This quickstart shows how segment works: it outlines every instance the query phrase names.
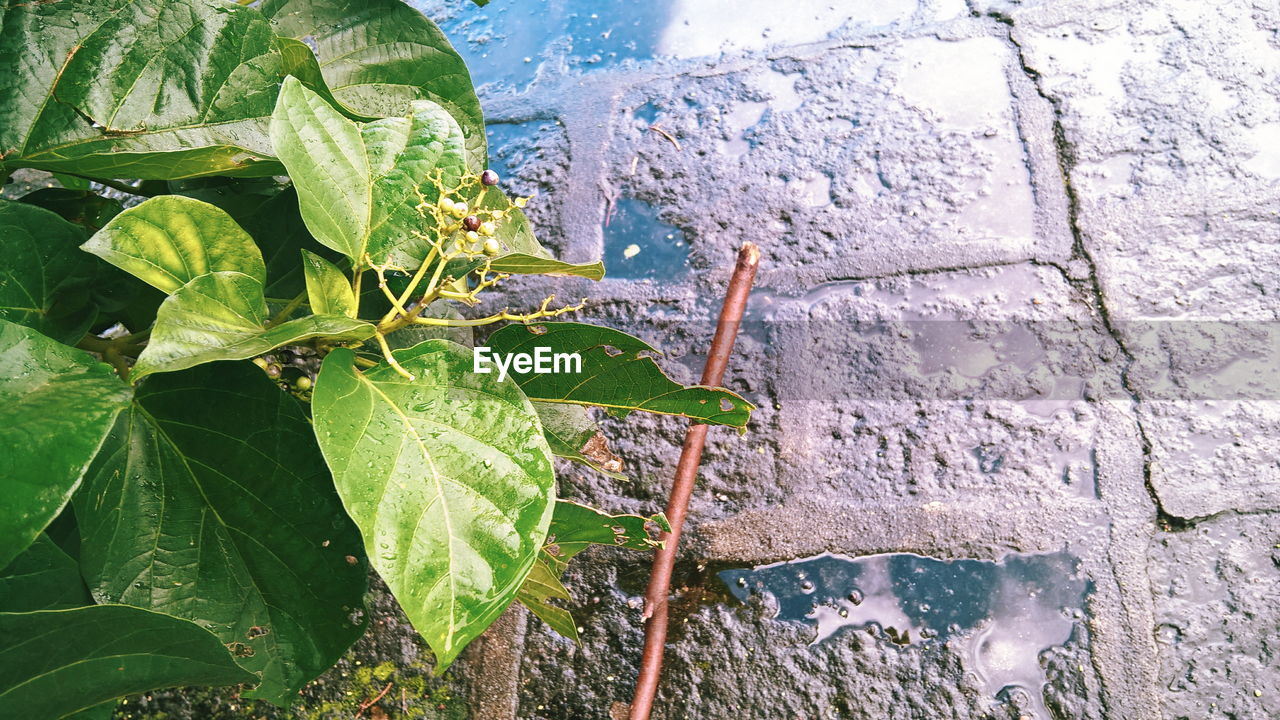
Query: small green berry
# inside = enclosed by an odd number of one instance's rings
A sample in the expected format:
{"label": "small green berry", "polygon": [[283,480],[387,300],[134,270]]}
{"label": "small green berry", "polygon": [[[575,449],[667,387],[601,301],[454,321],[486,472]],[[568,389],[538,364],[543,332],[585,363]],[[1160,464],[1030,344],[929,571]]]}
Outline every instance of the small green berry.
{"label": "small green berry", "polygon": [[469,210],[467,204],[460,201],[453,204],[449,211],[454,217],[461,218],[467,216]]}
{"label": "small green berry", "polygon": [[304,375],[295,380],[293,384],[296,389],[300,391],[306,391],[312,387],[312,382],[310,376]]}
{"label": "small green berry", "polygon": [[480,241],[480,237],[477,232],[471,231],[467,231],[466,236],[467,240],[472,243],[476,243]]}
{"label": "small green berry", "polygon": [[483,251],[486,255],[495,256],[500,252],[500,247],[497,241],[492,238],[484,240]]}
{"label": "small green berry", "polygon": [[453,213],[455,205],[453,201],[446,196],[442,196],[438,203],[438,207],[443,211],[447,213]]}
{"label": "small green berry", "polygon": [[493,236],[496,231],[496,224],[491,221],[486,221],[479,226],[479,233],[484,236]]}

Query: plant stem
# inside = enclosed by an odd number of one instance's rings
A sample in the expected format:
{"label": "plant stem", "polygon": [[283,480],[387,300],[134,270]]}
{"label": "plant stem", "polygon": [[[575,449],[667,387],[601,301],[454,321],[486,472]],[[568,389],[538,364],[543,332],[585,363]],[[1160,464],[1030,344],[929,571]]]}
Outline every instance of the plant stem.
{"label": "plant stem", "polygon": [[302,291],[268,321],[265,327],[269,328],[278,324],[284,320],[304,302],[307,296],[307,291]]}
{"label": "plant stem", "polygon": [[[663,546],[656,552],[646,596],[645,619],[645,641],[640,672],[629,716],[630,720],[649,720],[660,676],[668,623],[670,582],[675,562],[677,546],[696,479],[708,428],[706,424],[692,423],[687,431],[666,512],[672,531],[662,534]],[[701,380],[703,386],[720,386],[723,379],[759,263],[759,248],[748,241],[741,248],[721,312]]]}
{"label": "plant stem", "polygon": [[140,346],[129,341],[132,336],[110,340],[101,339],[91,334],[88,334],[77,343],[78,348],[97,353],[116,370],[121,379],[127,382],[130,370],[130,366],[125,355],[126,351],[135,357],[142,351]]}

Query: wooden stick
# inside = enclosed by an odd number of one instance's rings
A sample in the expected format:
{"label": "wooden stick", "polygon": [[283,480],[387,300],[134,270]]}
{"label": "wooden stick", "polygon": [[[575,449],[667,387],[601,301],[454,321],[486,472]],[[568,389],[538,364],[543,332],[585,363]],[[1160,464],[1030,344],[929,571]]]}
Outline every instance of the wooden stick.
{"label": "wooden stick", "polygon": [[[666,511],[671,531],[662,535],[664,546],[656,551],[646,596],[644,615],[646,620],[645,641],[639,677],[630,710],[629,720],[649,720],[660,676],[668,625],[668,597],[678,543],[699,468],[708,428],[706,424],[692,423],[687,431]],[[746,242],[740,250],[704,369],[701,385],[721,386],[725,372],[758,267],[760,254],[756,244]]]}

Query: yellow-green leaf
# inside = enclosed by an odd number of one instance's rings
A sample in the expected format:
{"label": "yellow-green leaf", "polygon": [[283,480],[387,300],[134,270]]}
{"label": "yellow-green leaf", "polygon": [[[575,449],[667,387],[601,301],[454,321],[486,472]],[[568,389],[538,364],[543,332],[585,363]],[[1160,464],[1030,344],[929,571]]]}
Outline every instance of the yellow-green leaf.
{"label": "yellow-green leaf", "polygon": [[355,317],[357,312],[357,303],[352,287],[341,270],[325,259],[304,249],[302,253],[306,285],[310,306],[313,313],[322,314]]}
{"label": "yellow-green leaf", "polygon": [[135,383],[150,373],[176,371],[212,361],[247,359],[283,345],[296,344],[318,336],[347,341],[363,340],[373,336],[374,327],[369,323],[344,316],[328,315],[313,315],[292,320],[267,328],[268,315],[261,282],[239,272],[215,272],[195,278],[162,303],[148,345],[139,357],[130,378]]}
{"label": "yellow-green leaf", "polygon": [[227,271],[242,273],[265,285],[266,271],[261,253],[250,236],[223,210],[206,202],[178,195],[166,195],[150,199],[117,215],[83,245],[83,249],[96,255],[170,295],[196,277],[209,273]]}

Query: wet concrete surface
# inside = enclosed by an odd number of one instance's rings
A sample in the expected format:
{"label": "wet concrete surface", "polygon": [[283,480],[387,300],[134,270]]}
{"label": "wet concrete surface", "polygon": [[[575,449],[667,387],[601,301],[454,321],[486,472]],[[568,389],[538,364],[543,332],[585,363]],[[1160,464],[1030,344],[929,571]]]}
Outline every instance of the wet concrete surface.
{"label": "wet concrete surface", "polygon": [[[872,3],[656,2],[495,1],[479,11],[467,3],[420,0],[468,58],[490,122],[491,153],[509,191],[536,195],[528,210],[544,243],[574,262],[605,257],[611,275],[603,281],[525,279],[512,284],[500,304],[535,305],[548,291],[594,298],[583,317],[629,329],[662,349],[677,380],[696,381],[737,246],[754,240],[766,255],[726,383],[760,405],[748,435],[712,430],[680,555],[659,718],[1128,719],[1279,718],[1280,432],[1277,335],[1280,273],[1280,5],[1246,0],[897,0]],[[642,644],[640,604],[649,559],[604,547],[575,558],[566,579],[583,642],[577,646],[516,611],[441,680],[416,681],[430,702],[380,704],[389,717],[579,720],[614,718],[631,695]],[[737,582],[826,557],[863,569],[900,557],[937,575],[929,613],[969,616],[947,624],[861,615],[843,587],[811,618],[786,609],[797,587],[740,594]],[[602,420],[627,468],[623,482],[562,466],[560,494],[621,513],[661,510],[684,430],[672,418]],[[426,649],[383,596],[375,598],[372,633],[340,667],[307,692],[305,717],[351,718],[366,687],[349,687],[354,669],[390,661],[420,677]],[[214,717],[287,716],[256,707],[250,716],[224,698],[185,704]],[[1030,587],[1007,568],[1034,561],[1041,570]]]}
{"label": "wet concrete surface", "polygon": [[[1274,654],[1274,512],[1280,505],[1276,436],[1279,165],[1276,160],[1280,10],[1263,4],[1078,0],[1067,2],[800,3],[792,22],[751,3],[711,23],[694,3],[665,4],[650,15],[660,34],[629,25],[635,44],[616,57],[595,59],[570,27],[531,56],[526,85],[496,82],[483,93],[492,118],[559,120],[570,162],[548,185],[565,251],[575,258],[615,257],[620,247],[667,262],[667,271],[620,272],[594,287],[565,281],[566,291],[594,295],[591,318],[625,325],[671,353],[677,377],[694,379],[734,252],[743,239],[760,243],[767,256],[728,377],[760,406],[748,437],[712,432],[682,553],[683,580],[673,597],[676,625],[656,716],[666,718],[1269,718],[1280,670]],[[1011,664],[1023,680],[1005,686],[973,669],[973,627],[945,641],[896,643],[880,623],[854,623],[814,642],[848,604],[820,605],[816,618],[790,618],[776,591],[736,599],[715,572],[762,573],[829,553],[863,564],[895,553],[933,563],[996,568],[1024,557],[1073,558],[1073,569],[1045,579],[1054,592],[1079,591],[1076,615]],[[568,576],[584,640],[577,648],[530,619],[523,639],[517,718],[607,718],[629,699],[640,647],[644,561],[604,549],[588,555]],[[678,453],[681,425],[667,419],[605,421],[628,468],[625,483],[567,468],[561,493],[620,511],[658,510]],[[647,222],[676,228],[688,251],[672,255],[664,234],[606,224],[641,207]],[[510,296],[531,303],[544,288],[515,289]]]}

